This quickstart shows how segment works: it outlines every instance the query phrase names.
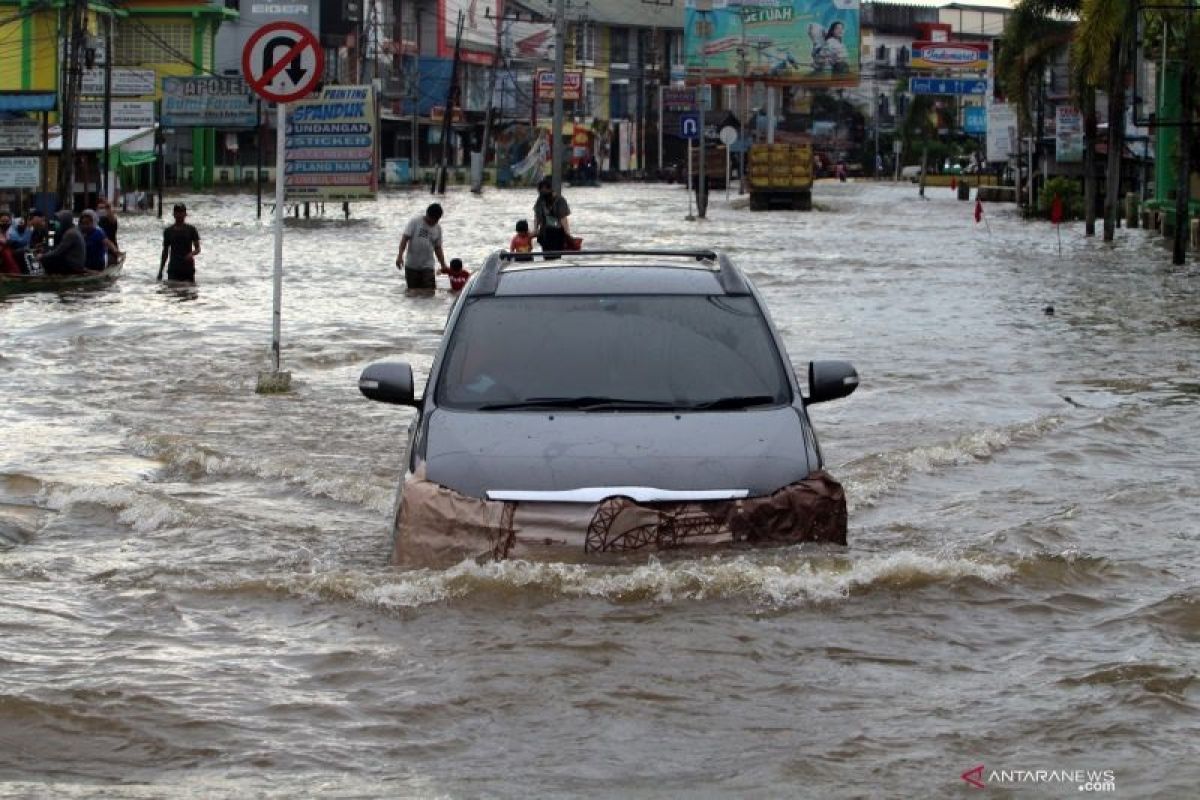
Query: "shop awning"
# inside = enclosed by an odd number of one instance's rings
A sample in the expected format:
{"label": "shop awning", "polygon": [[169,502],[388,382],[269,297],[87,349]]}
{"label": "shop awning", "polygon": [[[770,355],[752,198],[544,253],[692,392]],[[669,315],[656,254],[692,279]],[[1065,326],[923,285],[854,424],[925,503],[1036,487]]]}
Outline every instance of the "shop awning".
{"label": "shop awning", "polygon": [[[108,132],[108,141],[110,152],[116,148],[127,149],[131,151],[153,151],[153,127],[145,128],[110,128]],[[103,150],[105,141],[104,129],[81,129],[77,132],[75,148],[76,152],[98,152]],[[52,152],[62,151],[62,133],[52,127],[48,148]]]}

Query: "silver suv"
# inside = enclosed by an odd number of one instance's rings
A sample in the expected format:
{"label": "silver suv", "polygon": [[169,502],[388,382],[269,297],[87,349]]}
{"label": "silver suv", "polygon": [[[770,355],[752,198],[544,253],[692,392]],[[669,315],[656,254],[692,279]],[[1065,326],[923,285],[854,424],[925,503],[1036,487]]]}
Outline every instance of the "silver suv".
{"label": "silver suv", "polygon": [[825,471],[807,406],[846,396],[859,385],[854,367],[842,361],[811,361],[805,397],[758,292],[724,254],[706,251],[591,251],[534,256],[501,252],[491,255],[454,304],[422,397],[415,396],[412,370],[407,363],[386,362],[369,365],[359,380],[360,391],[371,400],[416,407],[394,522],[394,563],[433,566],[470,558],[546,557],[561,561],[609,553],[821,541],[845,544],[846,510],[842,487]]}

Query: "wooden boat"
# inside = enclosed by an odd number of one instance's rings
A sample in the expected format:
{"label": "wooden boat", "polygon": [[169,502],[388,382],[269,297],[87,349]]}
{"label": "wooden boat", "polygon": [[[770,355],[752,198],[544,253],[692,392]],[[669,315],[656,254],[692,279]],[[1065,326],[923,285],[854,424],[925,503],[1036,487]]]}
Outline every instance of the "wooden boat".
{"label": "wooden boat", "polygon": [[84,273],[66,274],[17,275],[9,274],[0,274],[0,293],[12,293],[38,291],[59,291],[102,287],[112,283],[120,276],[125,258],[123,254],[117,262],[109,264],[103,271],[89,271]]}

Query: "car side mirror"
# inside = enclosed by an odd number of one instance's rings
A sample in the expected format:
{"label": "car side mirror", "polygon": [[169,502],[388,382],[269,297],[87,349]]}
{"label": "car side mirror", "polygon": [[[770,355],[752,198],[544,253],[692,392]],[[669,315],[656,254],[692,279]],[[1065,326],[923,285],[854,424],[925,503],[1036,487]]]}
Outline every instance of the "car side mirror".
{"label": "car side mirror", "polygon": [[361,393],[369,399],[392,404],[414,406],[418,404],[414,396],[413,374],[410,365],[404,362],[380,362],[368,366],[361,374],[358,384]]}
{"label": "car side mirror", "polygon": [[809,397],[805,400],[806,405],[846,397],[855,391],[859,384],[859,377],[853,365],[844,361],[811,361],[809,365]]}

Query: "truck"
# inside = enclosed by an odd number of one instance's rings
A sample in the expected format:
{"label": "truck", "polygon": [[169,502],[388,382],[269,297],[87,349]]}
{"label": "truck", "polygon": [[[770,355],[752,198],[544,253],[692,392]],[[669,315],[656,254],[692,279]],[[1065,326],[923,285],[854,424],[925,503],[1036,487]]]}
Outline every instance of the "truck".
{"label": "truck", "polygon": [[772,144],[753,144],[750,148],[748,173],[750,192],[750,208],[755,211],[782,208],[809,211],[812,205],[813,163],[811,143],[776,143]]}

